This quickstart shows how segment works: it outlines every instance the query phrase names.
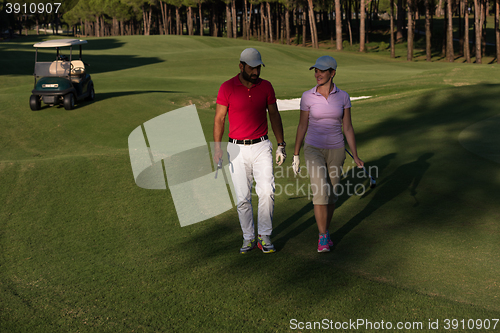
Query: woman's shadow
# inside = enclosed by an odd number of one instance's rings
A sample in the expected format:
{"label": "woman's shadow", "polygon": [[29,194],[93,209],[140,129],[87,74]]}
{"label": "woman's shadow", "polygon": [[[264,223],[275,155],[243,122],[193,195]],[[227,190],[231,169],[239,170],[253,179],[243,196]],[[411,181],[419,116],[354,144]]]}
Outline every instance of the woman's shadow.
{"label": "woman's shadow", "polygon": [[[383,178],[381,182],[377,184],[377,189],[368,204],[357,214],[341,227],[332,234],[331,238],[334,244],[333,249],[338,245],[343,238],[347,234],[378,209],[398,196],[408,190],[415,201],[414,207],[418,206],[419,202],[416,197],[417,192],[416,190],[423,176],[430,166],[430,164],[427,160],[434,156],[434,153],[425,153],[419,157],[416,161],[399,166],[391,175]],[[372,193],[367,191],[361,198],[365,198]]]}
{"label": "woman's shadow", "polygon": [[[277,226],[273,231],[273,234],[277,236],[283,233],[298,220],[312,212],[314,207],[311,201],[304,206]],[[283,248],[290,238],[291,239],[299,235],[310,227],[316,224],[315,217],[313,216],[303,222],[287,232],[282,236],[276,239],[273,243],[279,248]],[[383,170],[387,168],[391,160],[395,158],[396,154],[395,153],[391,153],[377,160],[370,162],[370,165],[375,166],[377,169],[378,173],[382,173]],[[336,209],[342,206],[342,204],[348,200],[350,196],[345,194],[340,196],[336,204]],[[341,184],[351,180],[349,177],[341,181]],[[289,198],[289,200],[294,200],[298,198]],[[343,235],[338,240],[339,243]],[[347,232],[346,233],[356,226],[355,225]],[[332,237],[336,236],[332,233]],[[351,174],[351,171],[346,173]],[[369,170],[373,170],[373,166],[372,168]],[[348,224],[352,221],[351,219]],[[335,221],[335,214],[334,219]]]}

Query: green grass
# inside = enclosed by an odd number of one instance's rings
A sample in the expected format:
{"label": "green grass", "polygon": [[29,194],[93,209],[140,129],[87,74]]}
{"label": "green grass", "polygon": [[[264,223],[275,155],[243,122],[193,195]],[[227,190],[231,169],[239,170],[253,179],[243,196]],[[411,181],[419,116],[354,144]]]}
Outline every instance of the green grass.
{"label": "green grass", "polygon": [[[234,209],[212,219],[181,229],[169,191],[144,190],[134,184],[126,140],[133,129],[151,118],[192,103],[196,104],[207,141],[211,141],[215,98],[221,83],[238,73],[238,55],[246,46],[258,47],[264,58],[262,77],[271,80],[279,98],[296,98],[315,84],[308,67],[327,51],[207,37],[135,36],[129,37],[90,39],[85,53],[96,88],[96,102],[80,104],[72,111],[50,106],[38,112],[30,111],[28,102],[33,83],[34,36],[0,44],[0,317],[0,332],[202,332],[289,331],[291,318],[303,322],[327,319],[337,322],[364,319],[374,322],[422,322],[425,327],[437,318],[444,332],[444,319],[499,319],[500,271],[498,192],[500,181],[498,164],[463,147],[458,139],[463,130],[498,114],[500,66],[408,62],[367,54],[332,52],[339,64],[335,82],[352,96],[370,95],[371,99],[353,102],[352,114],[361,158],[378,169],[378,187],[362,196],[341,196],[331,230],[336,249],[330,254],[316,254],[317,233],[311,204],[303,194],[276,196],[273,239],[279,252],[269,256],[256,251],[240,256],[241,232]],[[291,156],[299,114],[297,110],[282,112],[288,151]],[[496,146],[487,140],[496,129],[474,132],[474,144]],[[309,183],[285,173],[276,180],[278,185]],[[346,179],[351,182],[367,184],[366,179]]]}

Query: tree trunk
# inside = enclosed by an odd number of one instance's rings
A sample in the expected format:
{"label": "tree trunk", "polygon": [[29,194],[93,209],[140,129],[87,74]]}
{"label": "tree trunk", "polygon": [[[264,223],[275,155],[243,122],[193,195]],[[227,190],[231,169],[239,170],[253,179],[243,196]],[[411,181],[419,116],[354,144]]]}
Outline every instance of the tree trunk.
{"label": "tree trunk", "polygon": [[266,2],[268,25],[267,23],[269,39],[270,43],[273,43],[273,37],[272,20],[271,11],[271,7],[269,2]]}
{"label": "tree trunk", "polygon": [[470,51],[469,30],[469,17],[468,4],[466,0],[462,0],[465,6],[464,21],[464,54],[467,63],[471,63]]}
{"label": "tree trunk", "polygon": [[219,17],[217,11],[216,7],[217,8],[215,3],[212,3],[211,10],[211,17],[212,23],[211,21],[212,36],[214,37],[218,37],[218,31],[219,27],[218,22]]}
{"label": "tree trunk", "polygon": [[390,8],[391,12],[390,17],[390,36],[391,54],[391,58],[395,58],[395,43],[394,24],[394,0],[390,0]]}
{"label": "tree trunk", "polygon": [[375,1],[376,0],[371,0],[373,1],[368,1],[368,3],[365,3],[365,9],[369,2],[370,6],[368,18],[368,30],[370,30],[372,26],[373,10],[373,5]]}
{"label": "tree trunk", "polygon": [[480,10],[480,6],[478,2],[478,0],[474,0],[474,6],[475,28],[475,51],[476,63],[479,64],[483,63],[482,62],[481,45],[481,32],[480,17],[481,15]]}
{"label": "tree trunk", "polygon": [[464,11],[463,5],[463,1],[461,0],[456,0],[457,2],[456,4],[458,8],[458,12],[459,20],[458,19],[459,32],[458,37],[459,35],[459,56],[462,57],[464,56],[463,52],[464,48],[463,43],[464,42],[463,25],[464,21],[462,19],[462,15]]}
{"label": "tree trunk", "polygon": [[200,36],[203,36],[204,34],[203,15],[202,12],[202,5],[201,0],[198,0],[199,16],[200,34]]}
{"label": "tree trunk", "polygon": [[335,12],[336,32],[336,49],[339,51],[343,49],[342,40],[342,17],[341,4],[340,0],[335,0]]}
{"label": "tree trunk", "polygon": [[335,29],[335,23],[333,17],[335,10],[335,3],[332,3],[331,6],[332,6],[330,10],[329,8],[329,13],[328,26],[330,37],[330,44],[333,45],[334,45],[334,36],[336,32]]}
{"label": "tree trunk", "polygon": [[311,33],[312,47],[317,49],[318,47],[319,49],[318,40],[318,36],[317,32],[315,15],[314,11],[313,2],[312,0],[308,0],[310,27]]}
{"label": "tree trunk", "polygon": [[447,3],[448,20],[447,25],[447,60],[450,62],[454,62],[454,58],[453,37],[453,22],[452,1],[448,0]]}
{"label": "tree trunk", "polygon": [[403,0],[398,0],[397,11],[397,28],[396,39],[398,43],[402,42],[404,37],[403,34],[404,17],[404,13]]}
{"label": "tree trunk", "polygon": [[23,16],[25,23],[24,22],[25,30],[25,36],[28,36],[29,29],[28,24],[28,19],[27,15],[23,15]]}
{"label": "tree trunk", "polygon": [[443,16],[443,8],[442,10],[443,4],[443,0],[439,0],[439,2],[437,6],[436,7],[435,15],[439,17]]}
{"label": "tree trunk", "polygon": [[243,39],[248,40],[247,36],[248,36],[249,25],[248,22],[248,5],[247,0],[244,0],[243,5],[242,16],[241,20],[242,24],[242,33]]}
{"label": "tree trunk", "polygon": [[500,64],[500,0],[496,0],[495,3],[495,29],[496,47],[496,51],[497,63]]}
{"label": "tree trunk", "polygon": [[268,39],[267,34],[267,20],[265,16],[264,5],[264,3],[261,3],[260,6],[260,41],[263,42],[267,42]]}
{"label": "tree trunk", "polygon": [[250,40],[250,24],[252,12],[252,4],[250,4],[250,12],[248,9],[248,1],[246,0],[243,3],[243,10],[242,14],[243,14],[242,20],[243,24],[243,39],[248,40]]}
{"label": "tree trunk", "polygon": [[[448,12],[446,9],[444,12],[444,21],[442,33],[443,38],[442,39],[442,49],[441,53],[443,58],[447,57],[446,56],[446,50],[447,42],[446,44],[447,32],[447,28]],[[447,1],[452,1],[450,0],[444,0]],[[446,7],[446,3],[445,1],[445,5]]]}
{"label": "tree trunk", "polygon": [[166,36],[168,34],[167,29],[167,21],[166,10],[167,4],[162,1],[160,1],[160,9],[163,22],[163,32]]}
{"label": "tree trunk", "polygon": [[177,35],[181,35],[183,34],[182,27],[182,23],[180,17],[180,7],[176,7],[176,33]]}
{"label": "tree trunk", "polygon": [[[275,36],[276,36],[275,40],[277,41],[282,38],[280,26],[281,16],[280,4],[278,3],[276,3],[275,10],[273,11],[272,12],[275,19]],[[280,40],[280,43],[282,43],[282,40]]]}
{"label": "tree trunk", "polygon": [[233,38],[237,38],[237,24],[236,9],[235,0],[232,0],[231,3],[232,22],[233,32]]}
{"label": "tree trunk", "polygon": [[262,38],[266,40],[265,41],[266,43],[270,41],[269,30],[269,21],[267,11],[267,5],[266,3],[266,8],[264,8],[264,13],[263,11],[264,19],[264,28],[263,32],[265,37]]}
{"label": "tree trunk", "polygon": [[[360,47],[359,51],[361,52],[365,52],[365,43],[366,39],[365,32],[365,21],[366,17],[365,4],[365,0],[360,0]],[[408,0],[408,3],[410,3],[410,0]]]}
{"label": "tree trunk", "polygon": [[118,21],[114,16],[112,19],[112,35],[114,36],[118,36],[119,33],[118,28]]}
{"label": "tree trunk", "polygon": [[280,42],[282,45],[284,42],[284,30],[285,30],[283,26],[284,24],[284,11],[281,4],[278,4],[277,7],[278,7],[277,11],[278,13],[277,18],[278,16],[279,20],[277,19],[276,25],[277,31],[277,36],[279,30]]}
{"label": "tree trunk", "polygon": [[97,37],[101,37],[100,34],[100,30],[99,23],[100,25],[100,20],[98,16],[96,16],[95,31],[95,36]]}
{"label": "tree trunk", "polygon": [[174,33],[173,20],[174,22],[173,14],[173,10],[170,6],[166,6],[167,13],[168,27],[168,33],[173,35]]}
{"label": "tree trunk", "polygon": [[352,18],[351,2],[347,0],[346,4],[347,8],[346,13],[346,17],[348,29],[350,45],[351,46],[353,45],[352,26],[351,22]]}
{"label": "tree trunk", "polygon": [[407,0],[408,5],[407,14],[407,61],[412,61],[413,59],[413,44],[414,38],[413,17],[413,1],[411,0]]}
{"label": "tree trunk", "polygon": [[104,20],[104,16],[101,16],[100,18],[101,20],[102,36],[107,36],[107,28]]}
{"label": "tree trunk", "polygon": [[192,12],[192,8],[188,6],[186,12],[187,23],[188,33],[189,36],[193,35],[193,21]]}
{"label": "tree trunk", "polygon": [[308,19],[309,15],[307,14],[305,8],[302,12],[302,46],[304,47],[306,46],[307,32],[307,27]]}
{"label": "tree trunk", "polygon": [[481,28],[481,38],[482,50],[482,54],[483,58],[485,56],[486,46],[486,23],[487,19],[486,15],[487,15],[488,8],[485,3],[486,2],[485,0],[481,0],[480,2],[481,6],[481,20],[480,24]]}
{"label": "tree trunk", "polygon": [[285,20],[286,38],[286,43],[287,45],[291,45],[291,39],[290,20],[290,14],[288,9],[285,4]]}
{"label": "tree trunk", "polygon": [[424,0],[425,12],[425,26],[426,46],[426,61],[430,62],[432,57],[431,44],[431,39],[432,35],[431,28],[430,19],[430,15],[429,0]]}
{"label": "tree trunk", "polygon": [[252,22],[252,16],[254,8],[252,3],[250,3],[249,14],[248,12],[248,17],[247,30],[248,28],[247,35],[247,40],[250,40],[250,38],[253,34],[253,27],[255,27],[255,22],[253,25]]}
{"label": "tree trunk", "polygon": [[150,22],[151,24],[151,17],[149,16],[151,13],[151,12],[148,14],[149,13],[144,10],[144,7],[142,7],[144,11],[144,16],[143,14],[144,20],[144,35],[149,36],[151,29]]}
{"label": "tree trunk", "polygon": [[144,31],[144,35],[150,35],[151,16],[151,8],[150,6],[149,13],[145,10],[144,6],[142,6],[143,14],[143,21]]}
{"label": "tree trunk", "polygon": [[295,44],[298,45],[300,36],[299,29],[298,29],[300,21],[298,11],[296,7],[295,6],[292,12],[292,32],[295,36]]}
{"label": "tree trunk", "polygon": [[227,38],[232,38],[232,17],[231,13],[230,4],[226,4],[226,22],[227,28],[226,26],[227,34]]}
{"label": "tree trunk", "polygon": [[281,4],[277,3],[275,5],[275,9],[273,12],[273,16],[275,19],[275,23],[276,41],[280,40],[279,41],[280,44],[283,44],[283,37],[284,39],[282,26],[283,22],[283,18],[282,16],[283,12],[281,6]]}

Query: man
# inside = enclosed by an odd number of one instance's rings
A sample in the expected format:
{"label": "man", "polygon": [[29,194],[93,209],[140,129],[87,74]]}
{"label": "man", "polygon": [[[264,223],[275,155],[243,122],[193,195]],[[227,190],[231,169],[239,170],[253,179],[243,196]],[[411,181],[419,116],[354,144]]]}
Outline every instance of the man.
{"label": "man", "polygon": [[[274,90],[270,82],[259,78],[262,64],[260,52],[253,48],[247,48],[241,53],[239,67],[240,73],[222,84],[218,93],[213,133],[215,142],[214,159],[217,163],[223,158],[221,143],[224,132],[226,113],[229,121],[229,143],[227,147],[229,161],[231,165],[230,171],[237,200],[237,209],[244,240],[240,251],[243,255],[258,246],[264,253],[275,253],[275,248],[271,240],[275,185],[273,171],[272,145],[268,138],[267,110],[273,131],[278,143],[278,147],[276,151],[276,161],[278,165],[282,164],[286,157],[282,123],[277,107]],[[259,198],[258,209],[258,238],[255,237],[251,193],[253,178],[256,183],[256,192]]]}

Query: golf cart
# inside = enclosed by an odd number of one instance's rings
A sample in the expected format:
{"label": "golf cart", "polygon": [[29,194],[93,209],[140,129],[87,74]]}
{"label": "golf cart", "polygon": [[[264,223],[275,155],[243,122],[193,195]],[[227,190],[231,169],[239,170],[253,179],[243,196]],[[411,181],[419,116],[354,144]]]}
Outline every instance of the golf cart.
{"label": "golf cart", "polygon": [[[70,110],[75,106],[75,101],[85,100],[94,100],[95,97],[94,86],[90,76],[86,71],[85,65],[90,66],[82,61],[82,45],[88,42],[84,40],[74,39],[59,39],[36,43],[33,45],[36,49],[35,58],[35,83],[30,100],[30,107],[32,111],[40,110],[42,101],[46,104],[53,106],[62,104],[66,110]],[[56,48],[56,60],[51,62],[38,62],[38,48]],[[79,46],[79,60],[73,60],[72,54],[73,46]],[[70,47],[69,58],[65,55],[60,54],[60,47]]]}

